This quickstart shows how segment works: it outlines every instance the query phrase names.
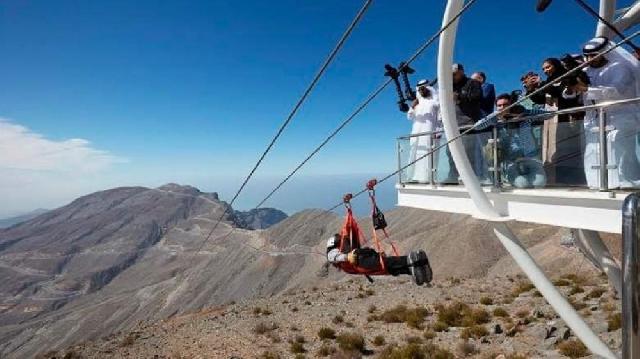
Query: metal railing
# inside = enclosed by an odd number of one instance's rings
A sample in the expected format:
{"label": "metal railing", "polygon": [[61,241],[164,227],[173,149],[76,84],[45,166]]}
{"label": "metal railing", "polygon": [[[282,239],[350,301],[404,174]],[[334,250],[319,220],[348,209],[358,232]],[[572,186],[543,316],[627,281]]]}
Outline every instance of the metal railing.
{"label": "metal railing", "polygon": [[[526,121],[530,121],[538,126],[543,124],[545,120],[561,115],[566,115],[590,112],[597,120],[597,126],[590,130],[598,133],[598,164],[589,169],[599,170],[599,191],[610,191],[609,170],[616,169],[617,163],[608,163],[609,155],[607,140],[608,133],[616,128],[607,125],[607,112],[610,108],[640,103],[640,98],[609,101],[596,104],[524,116],[516,116],[510,120],[501,121],[500,125],[513,129]],[[416,150],[410,147],[421,138],[428,138],[427,143],[431,145],[426,150],[428,154],[426,158],[428,172],[425,179],[418,180],[405,178],[403,172],[399,171],[398,178],[400,184],[414,183],[429,184],[434,187],[440,184],[437,178],[438,168],[443,166],[436,165],[439,154],[435,149],[444,136],[444,131],[436,130],[397,137],[398,165],[398,170],[412,161],[411,155],[405,160],[406,150],[402,144],[408,142],[410,146],[408,153]],[[489,162],[487,170],[491,175],[491,185],[497,190],[503,188],[504,182],[503,173],[507,160],[499,157],[500,136],[498,132],[498,126],[492,126],[484,130],[473,130],[464,136],[475,136],[480,133],[492,133],[487,144],[492,146],[492,157]],[[584,152],[584,144],[580,148],[576,148],[576,156],[580,157]],[[536,149],[542,152],[542,147],[538,142]],[[560,122],[557,124],[564,124],[567,122]],[[579,134],[584,137],[584,132]],[[461,131],[466,128],[461,127]]]}

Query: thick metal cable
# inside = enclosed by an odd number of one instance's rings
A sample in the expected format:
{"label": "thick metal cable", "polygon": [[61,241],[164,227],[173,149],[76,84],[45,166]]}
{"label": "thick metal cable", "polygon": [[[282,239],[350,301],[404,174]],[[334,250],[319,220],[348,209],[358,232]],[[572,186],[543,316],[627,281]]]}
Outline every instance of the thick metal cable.
{"label": "thick metal cable", "polygon": [[[292,177],[312,158],[347,125],[372,101],[393,81],[390,77],[382,84],[361,103],[351,115],[350,115],[303,160],[262,200],[259,203],[255,208],[259,208]],[[422,45],[416,50],[414,54],[405,61],[406,65],[410,64],[428,48],[433,42],[439,38],[440,34],[444,31],[460,17],[476,0],[469,0],[454,18],[434,34]]]}
{"label": "thick metal cable", "polygon": [[291,121],[303,103],[314,88],[330,64],[344,44],[351,33],[366,12],[373,0],[366,0],[363,5],[337,43],[316,74],[313,79],[278,130],[276,134],[261,155],[228,204],[225,208],[222,214],[205,239],[194,254],[196,254],[200,251],[232,207],[238,197],[272,148],[277,140]]}

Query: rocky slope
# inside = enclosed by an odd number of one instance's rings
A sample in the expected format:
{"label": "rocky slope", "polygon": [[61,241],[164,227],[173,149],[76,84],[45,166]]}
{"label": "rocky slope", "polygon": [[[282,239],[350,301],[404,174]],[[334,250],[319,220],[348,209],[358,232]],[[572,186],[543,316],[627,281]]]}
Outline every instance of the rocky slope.
{"label": "rocky slope", "polygon": [[[403,278],[382,279],[371,285],[362,279],[341,280],[331,285],[290,290],[276,296],[218,306],[155,323],[140,323],[130,330],[55,352],[45,353],[44,358],[69,356],[75,358],[286,358],[318,357],[349,358],[371,357],[376,358],[542,358],[593,357],[526,280],[519,276],[503,276],[489,279],[453,279],[439,281],[432,287],[418,287]],[[557,280],[565,294],[583,314],[601,338],[618,352],[621,343],[620,316],[618,302],[609,290],[605,279],[599,276],[569,275]]]}
{"label": "rocky slope", "polygon": [[[0,357],[21,358],[52,350],[56,350],[87,340],[94,340],[118,331],[127,331],[141,323],[152,323],[236,301],[267,297],[310,286],[325,288],[345,276],[332,270],[329,276],[321,276],[324,262],[324,240],[339,228],[342,220],[338,215],[317,210],[300,212],[265,230],[248,230],[232,211],[211,235],[205,245],[200,248],[227,204],[219,200],[216,194],[203,193],[192,187],[171,184],[155,189],[136,187],[110,190],[83,197],[66,206],[14,227],[0,231],[0,281],[7,284],[0,287]],[[496,278],[509,271],[518,272],[505,258],[505,252],[486,223],[466,216],[399,208],[387,213],[390,233],[402,251],[423,247],[430,255],[437,283],[443,283],[449,278]],[[558,246],[563,230],[539,225],[513,224],[512,229],[523,238],[528,246],[541,249],[538,253],[540,261],[560,261],[566,264],[558,273],[590,268],[577,253]],[[372,231],[368,221],[362,221],[365,233]],[[402,290],[414,291],[409,285]]]}
{"label": "rocky slope", "polygon": [[287,215],[283,212],[277,209],[271,208],[259,208],[246,211],[235,211],[236,219],[241,225],[243,228],[250,229],[266,229],[278,223],[287,218]]}
{"label": "rocky slope", "polygon": [[30,212],[17,216],[8,218],[0,219],[0,228],[7,228],[20,223],[27,221],[49,211],[45,209],[37,209]]}

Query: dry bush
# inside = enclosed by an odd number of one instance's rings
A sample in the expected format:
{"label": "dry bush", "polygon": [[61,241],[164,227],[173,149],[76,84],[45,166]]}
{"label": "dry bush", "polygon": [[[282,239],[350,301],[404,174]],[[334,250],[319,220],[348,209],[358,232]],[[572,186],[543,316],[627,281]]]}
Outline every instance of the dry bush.
{"label": "dry bush", "polygon": [[383,335],[377,335],[373,340],[372,344],[373,343],[376,346],[380,346],[384,345],[386,341]]}
{"label": "dry bush", "polygon": [[489,332],[484,326],[480,325],[472,325],[474,326],[464,328],[461,332],[459,336],[463,339],[467,339],[472,338],[478,339],[483,337],[489,335]]}
{"label": "dry bush", "polygon": [[346,332],[341,334],[336,337],[336,342],[342,350],[347,351],[357,351],[362,353],[365,352],[365,340],[363,336],[357,333],[350,332]]}
{"label": "dry bush", "polygon": [[262,353],[259,358],[262,359],[279,359],[281,358],[279,354],[276,352],[270,351],[266,351]]}
{"label": "dry bush", "polygon": [[515,313],[518,318],[525,318],[529,316],[530,310],[528,309],[520,309]]}
{"label": "dry bush", "polygon": [[133,332],[128,334],[127,334],[120,343],[121,348],[122,347],[132,346],[138,337],[138,334]]}
{"label": "dry bush", "polygon": [[448,330],[449,326],[449,325],[445,323],[440,321],[435,321],[437,322],[433,323],[431,327],[432,327],[433,331],[438,332],[443,332]]}
{"label": "dry bush", "polygon": [[493,303],[493,299],[489,297],[485,296],[480,298],[480,304],[485,305],[492,305]]}
{"label": "dry bush", "polygon": [[553,280],[553,284],[558,287],[569,286],[571,285],[571,282],[569,280],[562,278],[558,279],[557,278],[554,282]]}
{"label": "dry bush", "polygon": [[324,357],[329,356],[335,353],[336,351],[337,350],[333,347],[326,344],[324,344],[318,349],[317,354],[319,356]]}
{"label": "dry bush", "polygon": [[318,336],[321,340],[334,339],[336,338],[335,332],[336,331],[330,328],[324,327],[318,330]]}
{"label": "dry bush", "polygon": [[593,299],[599,298],[608,290],[601,288],[593,288],[586,296],[586,298]]}
{"label": "dry bush", "polygon": [[578,301],[573,298],[568,298],[569,303],[578,311],[583,309],[587,307],[588,306],[584,303]]}
{"label": "dry bush", "polygon": [[367,311],[369,312],[367,313],[371,313],[370,314],[375,312],[377,309],[378,308],[374,305],[370,305]]}
{"label": "dry bush", "polygon": [[344,317],[341,315],[336,315],[332,320],[333,323],[336,324],[340,324],[344,322]]}
{"label": "dry bush", "polygon": [[576,358],[583,357],[588,355],[588,351],[585,345],[581,342],[577,340],[568,340],[560,343],[557,347],[560,353],[571,358]]}
{"label": "dry bush", "polygon": [[410,344],[421,344],[423,340],[422,339],[422,338],[415,336],[407,336],[405,339],[406,342]]}
{"label": "dry bush", "polygon": [[272,331],[276,329],[278,329],[278,325],[275,323],[270,323],[258,322],[253,329],[253,333],[261,335]]}
{"label": "dry bush", "polygon": [[303,344],[301,343],[295,342],[291,342],[290,345],[290,352],[294,354],[305,353],[306,351]]}
{"label": "dry bush", "polygon": [[516,297],[535,288],[535,287],[531,282],[525,281],[520,281],[513,290],[512,293],[513,296]]}
{"label": "dry bush", "polygon": [[302,344],[306,343],[306,339],[302,335],[298,335],[294,338],[294,342]]}
{"label": "dry bush", "polygon": [[409,309],[404,305],[399,305],[391,309],[384,311],[381,315],[377,316],[378,320],[384,321],[386,323],[399,323],[403,322],[407,324],[410,328],[421,329],[425,318],[429,315],[429,311],[425,308],[419,307]]}
{"label": "dry bush", "polygon": [[426,329],[423,333],[423,337],[428,340],[431,340],[435,338],[436,336],[436,334],[434,330],[430,329]]}
{"label": "dry bush", "polygon": [[252,311],[253,314],[256,315],[256,316],[261,314],[262,312],[262,308],[258,307],[254,307]]}
{"label": "dry bush", "polygon": [[622,325],[622,318],[621,313],[617,312],[619,313],[610,313],[607,318],[607,322],[608,326],[607,330],[610,332],[613,331],[620,329]]}
{"label": "dry bush", "polygon": [[507,311],[502,307],[498,307],[494,309],[493,314],[494,316],[499,317],[509,317],[509,315]]}
{"label": "dry bush", "polygon": [[454,355],[446,349],[441,348],[436,345],[431,343],[423,345],[409,343],[403,346],[389,345],[381,352],[377,358],[382,359],[453,359]]}
{"label": "dry bush", "polygon": [[569,295],[573,295],[577,294],[582,293],[584,292],[584,288],[582,286],[578,285],[574,285],[569,292]]}
{"label": "dry bush", "polygon": [[478,352],[477,348],[476,347],[473,343],[466,341],[461,341],[457,346],[457,351],[461,357],[464,357],[472,355]]}

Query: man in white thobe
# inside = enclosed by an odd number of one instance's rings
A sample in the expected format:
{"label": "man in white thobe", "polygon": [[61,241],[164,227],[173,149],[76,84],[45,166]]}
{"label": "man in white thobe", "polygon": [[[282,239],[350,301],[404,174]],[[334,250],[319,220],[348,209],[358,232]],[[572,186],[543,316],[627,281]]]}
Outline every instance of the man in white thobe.
{"label": "man in white thobe", "polygon": [[[426,80],[422,80],[417,83],[416,91],[417,99],[415,100],[407,114],[407,118],[413,122],[411,135],[428,133],[420,136],[411,137],[410,142],[410,153],[409,162],[413,161],[429,153],[437,143],[436,136],[439,137],[439,134],[430,134],[441,129],[441,122],[440,117],[439,102],[436,90],[428,84]],[[428,155],[427,157],[418,161],[408,169],[408,179],[413,182],[426,183],[430,182],[433,175],[433,169]],[[437,154],[433,154],[433,166],[437,167]]]}
{"label": "man in white thobe", "polygon": [[[585,105],[596,104],[613,100],[631,99],[640,96],[640,64],[630,53],[619,47],[602,56],[596,56],[614,45],[605,37],[596,37],[585,44],[583,48],[585,59],[590,65],[584,69],[590,80],[590,84],[585,84],[579,81],[577,85],[565,91],[564,96],[568,97],[582,94]],[[606,114],[607,144],[608,157],[607,164],[611,166],[608,172],[608,188],[628,188],[637,187],[640,182],[640,167],[636,153],[636,136],[639,128],[638,105],[633,104],[611,106],[605,109]],[[597,110],[587,112],[584,122],[585,136],[586,143],[584,157],[584,169],[588,186],[592,188],[600,188],[599,131],[599,119]]]}

